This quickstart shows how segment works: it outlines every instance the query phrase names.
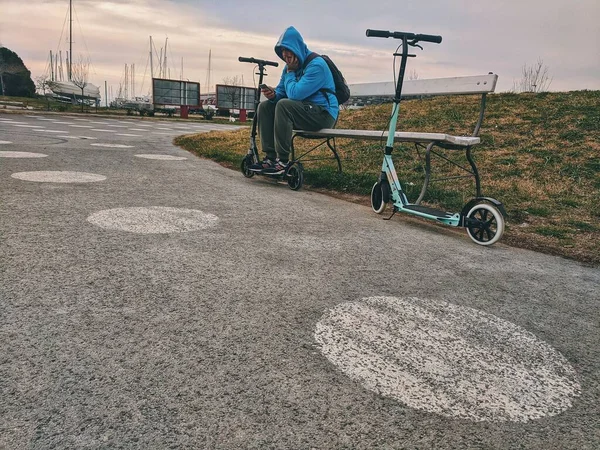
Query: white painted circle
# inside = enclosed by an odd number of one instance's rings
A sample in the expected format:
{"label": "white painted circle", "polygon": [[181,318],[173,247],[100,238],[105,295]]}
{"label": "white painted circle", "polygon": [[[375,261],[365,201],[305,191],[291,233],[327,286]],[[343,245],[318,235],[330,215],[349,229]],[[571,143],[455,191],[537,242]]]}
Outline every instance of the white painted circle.
{"label": "white painted circle", "polygon": [[9,151],[0,151],[0,157],[9,158],[39,158],[46,157],[49,155],[38,153],[29,152]]}
{"label": "white painted circle", "polygon": [[87,220],[91,223],[106,229],[125,231],[142,234],[168,233],[187,232],[208,228],[217,224],[218,217],[214,215],[198,210],[164,207],[142,207],[120,208],[101,211],[90,215]]}
{"label": "white painted circle", "polygon": [[171,160],[176,161],[185,160],[188,158],[184,157],[179,157],[170,155],[148,154],[139,154],[134,156],[136,156],[136,157],[155,160]]}
{"label": "white painted circle", "polygon": [[110,148],[132,148],[134,147],[130,145],[118,144],[108,144],[96,143],[92,143],[91,146],[101,147]]}
{"label": "white painted circle", "polygon": [[524,422],[558,414],[572,406],[572,399],[580,394],[580,387],[574,370],[561,354],[526,330],[514,324],[482,311],[445,302],[413,298],[371,297],[359,302],[342,303],[326,312],[316,326],[315,337],[324,355],[344,373],[367,389],[398,400],[410,407],[446,416],[477,421],[502,422]]}
{"label": "white painted circle", "polygon": [[13,143],[10,141],[6,141],[0,140],[0,145],[11,144]]}
{"label": "white painted circle", "polygon": [[59,171],[37,171],[33,172],[23,172],[12,174],[11,177],[22,180],[28,181],[43,182],[66,183],[82,183],[104,181],[106,177],[102,175],[81,172]]}

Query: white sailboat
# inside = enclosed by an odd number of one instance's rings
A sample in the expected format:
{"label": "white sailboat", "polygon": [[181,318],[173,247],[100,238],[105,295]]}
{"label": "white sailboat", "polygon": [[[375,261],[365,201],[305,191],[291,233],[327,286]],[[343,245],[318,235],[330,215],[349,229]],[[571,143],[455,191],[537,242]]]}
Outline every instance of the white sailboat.
{"label": "white sailboat", "polygon": [[[49,86],[53,93],[57,95],[72,98],[82,98],[82,89],[70,81],[54,81],[50,82]],[[90,83],[83,87],[83,99],[100,99],[100,88]]]}
{"label": "white sailboat", "polygon": [[[53,68],[58,65],[53,59],[51,51],[50,56],[50,70],[51,76],[48,85],[50,89],[56,96],[69,98],[74,100],[77,99],[99,101],[100,97],[100,91],[99,87],[86,81],[85,83],[75,83],[72,79],[72,65],[73,53],[72,46],[73,42],[72,35],[72,0],[69,0],[69,49],[67,73],[67,80],[62,80],[62,52],[61,55],[61,65],[60,76],[58,71]],[[81,85],[84,84],[82,92]]]}

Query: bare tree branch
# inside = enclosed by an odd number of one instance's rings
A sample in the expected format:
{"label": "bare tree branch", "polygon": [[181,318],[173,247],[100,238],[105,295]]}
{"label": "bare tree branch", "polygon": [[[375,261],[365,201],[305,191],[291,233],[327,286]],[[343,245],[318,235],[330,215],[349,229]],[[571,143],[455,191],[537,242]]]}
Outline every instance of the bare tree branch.
{"label": "bare tree branch", "polygon": [[231,109],[239,109],[241,102],[241,90],[233,86],[241,86],[241,77],[237,76],[223,78],[223,83],[226,87],[222,91],[223,98],[224,102],[231,104]]}
{"label": "bare tree branch", "polygon": [[521,79],[513,83],[513,92],[534,92],[538,93],[547,91],[552,81],[552,77],[549,74],[549,68],[544,64],[541,58],[533,65],[529,67],[526,63],[522,68],[522,75]]}
{"label": "bare tree branch", "polygon": [[73,84],[81,89],[81,109],[83,113],[84,93],[84,88],[88,85],[89,69],[89,62],[85,61],[80,57],[77,63],[72,66],[71,81]]}

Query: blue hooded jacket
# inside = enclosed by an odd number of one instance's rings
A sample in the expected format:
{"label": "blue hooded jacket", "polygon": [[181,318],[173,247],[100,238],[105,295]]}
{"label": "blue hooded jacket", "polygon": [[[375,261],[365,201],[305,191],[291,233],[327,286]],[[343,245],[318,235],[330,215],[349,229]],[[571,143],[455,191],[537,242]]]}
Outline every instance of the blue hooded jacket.
{"label": "blue hooded jacket", "polygon": [[[338,119],[339,107],[337,99],[333,92],[335,92],[335,86],[332,74],[326,62],[320,57],[315,58],[303,69],[304,63],[311,51],[307,47],[301,35],[294,27],[290,26],[284,32],[279,39],[275,47],[276,54],[282,59],[282,51],[286,49],[294,53],[299,61],[300,68],[294,72],[287,72],[287,65],[283,70],[280,81],[275,90],[276,95],[275,102],[283,98],[310,102],[324,107],[333,118]],[[322,89],[326,89],[332,92],[320,91]]]}

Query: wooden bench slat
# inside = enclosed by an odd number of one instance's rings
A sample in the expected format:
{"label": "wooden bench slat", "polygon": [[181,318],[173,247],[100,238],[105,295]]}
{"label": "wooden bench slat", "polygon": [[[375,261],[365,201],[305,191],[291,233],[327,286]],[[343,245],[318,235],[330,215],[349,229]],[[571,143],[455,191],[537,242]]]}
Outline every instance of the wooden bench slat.
{"label": "wooden bench slat", "polygon": [[[476,145],[480,143],[480,137],[455,136],[441,133],[401,132],[395,132],[394,137],[395,142],[409,142],[428,143],[433,142],[442,143],[466,147]],[[331,138],[335,137],[342,138],[373,140],[386,140],[388,136],[388,132],[365,130],[331,129],[322,129],[318,131],[293,130],[294,134],[306,138]]]}

